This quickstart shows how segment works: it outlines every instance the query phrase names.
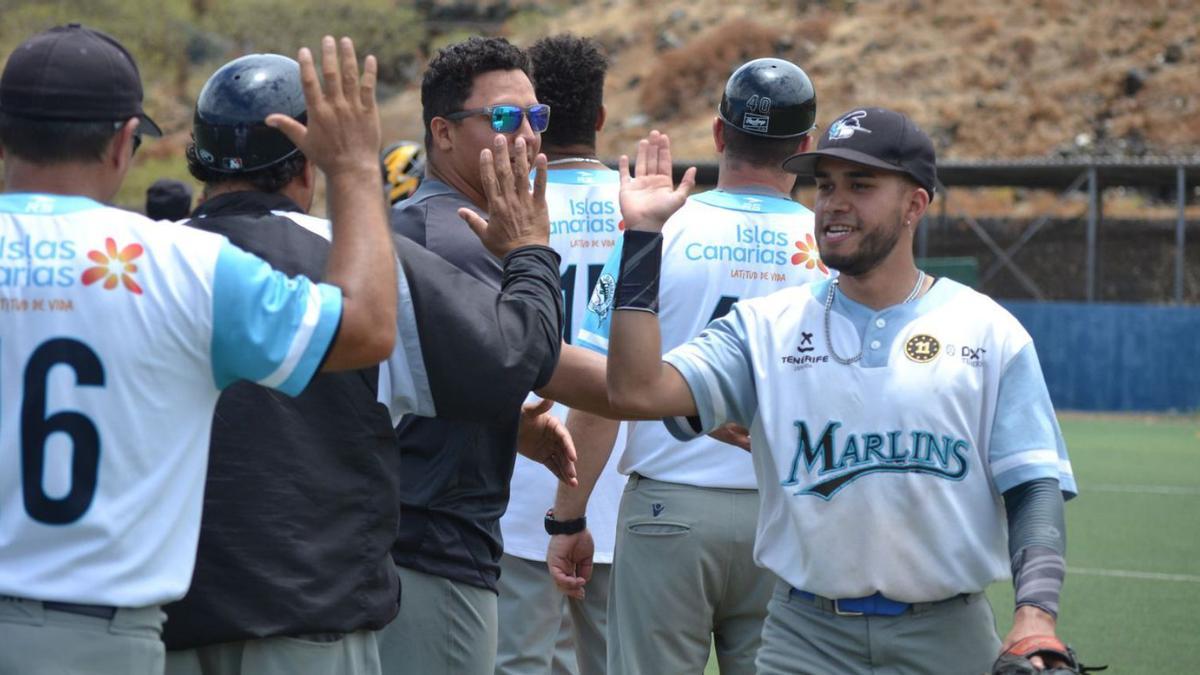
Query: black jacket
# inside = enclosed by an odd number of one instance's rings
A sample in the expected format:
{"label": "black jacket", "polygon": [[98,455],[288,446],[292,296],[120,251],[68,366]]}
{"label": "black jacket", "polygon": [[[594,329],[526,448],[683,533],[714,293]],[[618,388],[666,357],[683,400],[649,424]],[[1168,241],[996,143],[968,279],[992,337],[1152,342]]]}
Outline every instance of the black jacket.
{"label": "black jacket", "polygon": [[[403,515],[393,556],[398,565],[496,592],[503,546],[499,521],[508,505],[510,484],[515,460],[519,406],[502,409],[492,419],[474,420],[405,416],[397,428],[402,466],[400,493]],[[411,198],[394,206],[390,219],[394,232],[424,247],[493,288],[506,284],[505,272],[456,213],[460,206],[477,210],[464,196],[442,182],[428,178]],[[464,366],[470,368],[490,367],[491,354],[481,354]]]}
{"label": "black jacket", "polygon": [[[398,582],[388,552],[396,538],[399,515],[399,455],[388,409],[376,401],[379,369],[318,374],[296,399],[244,381],[223,391],[214,418],[209,467],[195,575],[187,597],[168,606],[163,639],[171,650],[260,637],[379,629],[397,613]],[[557,360],[561,314],[556,255],[534,246],[511,254],[505,265],[510,278],[501,294],[491,290],[410,242],[398,243],[403,281],[400,320],[416,331],[430,407],[439,414],[468,419],[489,419],[500,411],[517,409],[529,388],[547,380]],[[324,237],[298,223],[325,224],[299,215],[299,207],[281,195],[242,192],[218,196],[201,205],[189,225],[226,235],[235,244],[264,258],[279,270],[320,280],[331,246]],[[463,365],[481,352],[493,366],[474,373]]]}

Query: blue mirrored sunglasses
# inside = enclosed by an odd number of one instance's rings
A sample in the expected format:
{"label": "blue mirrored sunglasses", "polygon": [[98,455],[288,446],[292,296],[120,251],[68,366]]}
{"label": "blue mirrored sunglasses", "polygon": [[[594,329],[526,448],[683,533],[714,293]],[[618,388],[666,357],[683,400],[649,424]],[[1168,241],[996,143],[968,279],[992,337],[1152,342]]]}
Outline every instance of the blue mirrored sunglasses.
{"label": "blue mirrored sunglasses", "polygon": [[550,106],[543,104],[535,104],[525,108],[514,105],[498,105],[460,111],[446,115],[446,119],[453,120],[458,120],[477,115],[483,115],[489,117],[491,127],[495,132],[508,134],[514,132],[519,129],[523,117],[527,117],[533,132],[542,133],[548,128],[550,115]]}

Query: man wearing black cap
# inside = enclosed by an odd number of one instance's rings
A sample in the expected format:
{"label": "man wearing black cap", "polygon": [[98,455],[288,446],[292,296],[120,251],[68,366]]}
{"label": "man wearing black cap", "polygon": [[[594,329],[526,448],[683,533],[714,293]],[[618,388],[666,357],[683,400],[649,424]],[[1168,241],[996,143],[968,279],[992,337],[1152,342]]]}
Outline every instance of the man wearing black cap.
{"label": "man wearing black cap", "polygon": [[750,426],[761,504],[754,559],[777,576],[757,660],[758,673],[986,672],[1002,647],[983,590],[1012,573],[1017,609],[1006,645],[1028,636],[1053,635],[1064,571],[1063,501],[1077,489],[1030,336],[993,300],[948,279],[933,280],[913,264],[912,236],[936,186],[935,154],[929,138],[904,115],[880,108],[859,108],[838,118],[815,151],[788,158],[784,168],[816,179],[815,227],[823,261],[842,275],[740,303],[696,338],[658,359],[657,277],[661,223],[682,199],[671,188],[669,147],[655,132],[638,157],[638,178],[623,186],[621,199],[627,230],[616,298],[608,364],[609,394],[614,406],[631,417],[663,417],[674,436],[688,439],[730,421]]}
{"label": "man wearing black cap", "polygon": [[[752,562],[753,532],[759,501],[751,458],[744,450],[708,437],[685,443],[671,437],[659,423],[629,422],[628,440],[620,449],[619,471],[629,477],[620,501],[609,603],[608,673],[675,673],[703,671],[713,642],[722,673],[752,673],[774,578]],[[780,167],[785,158],[809,148],[816,117],[816,92],[806,73],[793,63],[775,58],[759,58],[741,65],[729,76],[711,131],[720,166],[717,189],[692,196],[664,227],[662,330],[666,350],[697,336],[711,320],[724,315],[737,300],[760,296],[828,276],[815,248],[812,212],[789,197],[797,178]],[[554,508],[555,520],[582,517],[598,472],[613,449],[617,423],[573,410],[567,423],[580,451],[580,489],[560,486]],[[621,243],[601,272],[576,344],[605,355],[611,326],[612,289],[622,282],[617,270]],[[551,575],[568,594],[579,595],[591,557],[581,550],[591,546],[591,532],[552,537],[548,558]]]}
{"label": "man wearing black cap", "polygon": [[375,61],[368,56],[361,78],[351,41],[323,40],[326,90],[321,89],[310,52],[299,53],[310,114],[306,124],[277,115],[269,118],[327,173],[332,196],[334,241],[323,284],[273,271],[265,262],[209,232],[160,225],[141,215],[103,205],[117,192],[142,135],[162,133],[142,110],[142,87],[133,57],[112,37],[77,25],[55,28],[24,41],[9,57],[0,82],[0,150],[4,154],[5,190],[0,203],[0,443],[0,518],[0,673],[159,673],[164,665],[161,604],[184,595],[195,557],[211,416],[221,389],[243,378],[296,395],[317,372],[365,368],[387,357],[396,341],[396,271],[377,176],[378,116],[374,101]]}

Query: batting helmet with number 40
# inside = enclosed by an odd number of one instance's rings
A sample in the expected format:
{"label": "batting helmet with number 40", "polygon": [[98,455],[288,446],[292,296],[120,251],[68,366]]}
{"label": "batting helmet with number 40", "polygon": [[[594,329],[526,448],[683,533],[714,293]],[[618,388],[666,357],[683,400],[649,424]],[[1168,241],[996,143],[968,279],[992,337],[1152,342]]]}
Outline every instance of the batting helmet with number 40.
{"label": "batting helmet with number 40", "polygon": [[761,58],[747,62],[734,71],[725,86],[718,112],[723,121],[744,132],[774,138],[788,138],[800,136],[815,129],[816,101],[815,90],[807,74],[796,65],[778,58]]}

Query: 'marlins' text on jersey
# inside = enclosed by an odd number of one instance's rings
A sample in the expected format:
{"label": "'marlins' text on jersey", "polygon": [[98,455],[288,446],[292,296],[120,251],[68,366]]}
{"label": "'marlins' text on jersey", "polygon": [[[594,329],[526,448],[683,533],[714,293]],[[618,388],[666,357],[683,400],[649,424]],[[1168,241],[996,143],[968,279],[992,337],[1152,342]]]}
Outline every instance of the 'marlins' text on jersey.
{"label": "'marlins' text on jersey", "polygon": [[843,423],[833,420],[828,421],[814,444],[808,423],[798,419],[794,424],[797,430],[797,446],[788,474],[781,483],[784,487],[801,486],[794,495],[814,495],[828,500],[843,487],[868,474],[880,472],[900,472],[921,473],[957,481],[964,478],[968,470],[967,454],[971,446],[966,440],[919,430],[878,432],[837,434]]}

